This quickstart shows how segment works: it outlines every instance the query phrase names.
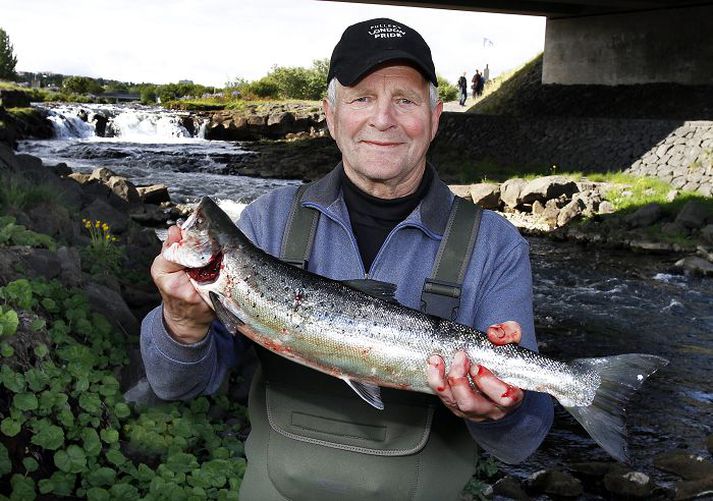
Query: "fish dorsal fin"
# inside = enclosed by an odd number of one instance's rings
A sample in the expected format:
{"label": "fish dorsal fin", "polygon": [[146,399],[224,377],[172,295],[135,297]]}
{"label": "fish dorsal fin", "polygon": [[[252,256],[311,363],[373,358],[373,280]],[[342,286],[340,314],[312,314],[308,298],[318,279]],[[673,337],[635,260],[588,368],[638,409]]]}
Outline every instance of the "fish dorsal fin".
{"label": "fish dorsal fin", "polygon": [[368,279],[355,279],[342,281],[343,284],[377,298],[396,304],[398,303],[395,297],[396,289],[396,285],[392,283]]}
{"label": "fish dorsal fin", "polygon": [[213,291],[209,291],[209,296],[210,298],[217,317],[230,332],[235,335],[238,331],[238,327],[244,325],[244,322],[240,319],[229,301],[227,301],[225,297]]}
{"label": "fish dorsal fin", "polygon": [[384,405],[381,399],[379,386],[369,383],[363,383],[346,378],[342,378],[361,398],[374,407],[379,410],[384,410]]}

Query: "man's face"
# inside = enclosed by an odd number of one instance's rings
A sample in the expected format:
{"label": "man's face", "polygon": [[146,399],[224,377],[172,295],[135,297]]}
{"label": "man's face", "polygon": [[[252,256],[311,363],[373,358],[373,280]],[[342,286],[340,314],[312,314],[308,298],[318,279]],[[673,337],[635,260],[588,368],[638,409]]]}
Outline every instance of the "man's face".
{"label": "man's face", "polygon": [[350,180],[363,190],[383,198],[394,198],[406,195],[414,191],[419,183],[425,167],[426,152],[437,130],[442,107],[441,101],[433,110],[430,106],[428,84],[420,72],[410,66],[394,65],[375,70],[353,86],[347,88],[338,84],[334,107],[325,99],[324,103],[325,113],[330,132],[341,152],[345,171]]}

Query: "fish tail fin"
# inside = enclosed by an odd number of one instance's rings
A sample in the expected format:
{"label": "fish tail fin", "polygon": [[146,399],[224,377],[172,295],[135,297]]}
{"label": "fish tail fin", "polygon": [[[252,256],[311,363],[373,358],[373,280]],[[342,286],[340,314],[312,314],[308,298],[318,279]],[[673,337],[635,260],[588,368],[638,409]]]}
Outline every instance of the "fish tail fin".
{"label": "fish tail fin", "polygon": [[623,462],[628,462],[628,452],[626,440],[625,409],[628,400],[641,386],[648,376],[668,364],[668,360],[654,355],[640,354],[625,354],[611,357],[578,359],[573,361],[573,365],[578,365],[597,372],[602,379],[590,406],[564,406],[585,429],[597,443],[617,460]]}

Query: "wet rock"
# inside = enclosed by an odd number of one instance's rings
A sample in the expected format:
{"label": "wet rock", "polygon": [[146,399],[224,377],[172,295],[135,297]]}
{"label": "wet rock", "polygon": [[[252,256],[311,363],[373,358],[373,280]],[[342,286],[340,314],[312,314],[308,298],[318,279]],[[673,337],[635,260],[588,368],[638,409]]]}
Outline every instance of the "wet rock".
{"label": "wet rock", "polygon": [[489,209],[493,210],[499,208],[501,202],[500,197],[501,192],[499,184],[493,183],[479,183],[470,185],[470,196],[474,203],[485,209]]}
{"label": "wet rock", "polygon": [[498,496],[502,496],[510,499],[521,500],[529,500],[530,498],[524,490],[519,481],[515,478],[508,475],[499,480],[492,486],[493,494]]}
{"label": "wet rock", "polygon": [[674,474],[679,476],[686,480],[697,480],[705,478],[713,477],[713,463],[697,455],[681,450],[663,453],[658,455],[654,458],[654,466],[660,470]]}
{"label": "wet rock", "polygon": [[709,224],[702,228],[700,234],[703,240],[709,243],[713,244],[713,224]]}
{"label": "wet rock", "polygon": [[55,175],[60,176],[69,176],[73,171],[65,162],[61,162],[54,166],[48,166],[47,168],[52,171]]}
{"label": "wet rock", "polygon": [[706,439],[706,447],[709,453],[712,454],[713,454],[713,434],[711,435],[709,435]]}
{"label": "wet rock", "polygon": [[533,474],[528,480],[530,487],[535,491],[553,496],[570,497],[574,498],[583,494],[583,488],[581,482],[570,474],[566,472],[558,470],[543,470]]}
{"label": "wet rock", "polygon": [[579,191],[577,184],[573,181],[561,176],[546,176],[537,178],[527,183],[522,189],[520,195],[521,203],[528,204],[537,200],[544,201],[559,197],[563,195],[568,198]]}
{"label": "wet rock", "polygon": [[47,249],[14,246],[12,247],[0,247],[0,283],[4,283],[21,278],[44,278],[48,280],[58,277],[60,270],[60,261],[55,253]]}
{"label": "wet rock", "polygon": [[113,177],[118,175],[109,169],[104,167],[99,167],[101,168],[94,169],[89,178],[89,180],[97,180],[105,183],[107,182]]}
{"label": "wet rock", "polygon": [[587,462],[573,463],[569,465],[571,470],[579,476],[582,476],[593,479],[602,479],[608,472],[615,471],[619,473],[624,473],[627,469],[618,463],[592,461],[594,462]]}
{"label": "wet rock", "polygon": [[628,498],[646,498],[650,496],[653,490],[653,486],[649,476],[641,472],[635,471],[629,471],[624,473],[618,472],[611,472],[606,474],[604,478],[604,483],[606,490],[617,496]]}
{"label": "wet rock", "polygon": [[690,233],[689,229],[678,222],[674,220],[674,222],[665,223],[661,225],[661,231],[665,234],[675,236],[682,235],[684,236]]}
{"label": "wet rock", "polygon": [[81,217],[92,220],[99,220],[105,223],[110,227],[110,231],[114,234],[120,234],[127,230],[130,220],[127,214],[118,210],[104,200],[97,198],[89,205],[81,211]]}
{"label": "wet rock", "polygon": [[116,291],[104,285],[93,282],[88,282],[84,289],[91,307],[96,311],[106,317],[108,321],[123,333],[131,335],[139,335],[139,324],[136,318],[132,313],[122,296]]}
{"label": "wet rock", "polygon": [[713,221],[713,215],[706,205],[696,201],[688,201],[683,207],[676,217],[675,222],[676,223],[687,228],[702,228],[707,223]]}
{"label": "wet rock", "polygon": [[637,228],[650,226],[660,220],[663,216],[663,211],[660,205],[655,203],[651,203],[642,207],[624,218],[625,223],[631,228]]}
{"label": "wet rock", "polygon": [[130,205],[136,205],[140,203],[141,198],[135,186],[123,176],[111,176],[105,183],[112,191],[116,195],[121,199],[125,201]]}
{"label": "wet rock", "polygon": [[688,481],[683,481],[676,484],[674,499],[677,500],[704,499],[709,499],[713,498],[713,476],[710,476],[703,479]]}
{"label": "wet rock", "polygon": [[57,257],[59,261],[60,271],[60,279],[62,283],[70,287],[80,287],[84,281],[81,266],[81,259],[78,249],[74,247],[66,247],[64,246],[57,249]]}
{"label": "wet rock", "polygon": [[159,205],[164,202],[171,202],[169,191],[167,186],[163,184],[154,184],[156,185],[144,186],[137,186],[136,188],[143,203],[154,204]]}
{"label": "wet rock", "polygon": [[688,256],[677,261],[674,265],[675,268],[691,273],[699,275],[713,275],[713,263],[712,263],[705,259],[697,256]]}

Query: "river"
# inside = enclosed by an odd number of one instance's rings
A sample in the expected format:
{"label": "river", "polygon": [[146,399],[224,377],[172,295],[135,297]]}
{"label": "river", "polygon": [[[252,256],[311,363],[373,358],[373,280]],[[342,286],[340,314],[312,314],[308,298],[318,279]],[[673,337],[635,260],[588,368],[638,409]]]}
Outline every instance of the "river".
{"label": "river", "polygon": [[[671,257],[633,254],[627,251],[606,250],[530,237],[537,330],[542,352],[566,360],[581,357],[594,357],[631,352],[653,353],[670,359],[671,364],[653,376],[633,398],[628,409],[629,440],[632,465],[664,483],[670,479],[651,467],[655,453],[681,448],[706,456],[704,438],[713,432],[713,280],[670,274]],[[221,200],[224,207],[239,206],[270,190],[295,182],[224,175],[225,165],[237,156],[247,154],[250,145],[228,142],[203,140],[200,126],[193,134],[181,125],[180,114],[147,107],[98,105],[66,105],[51,108],[58,138],[54,140],[21,142],[20,150],[38,156],[47,164],[66,163],[76,171],[87,172],[103,165],[139,184],[166,183],[175,202],[192,202],[207,194]],[[559,467],[575,461],[610,460],[606,454],[561,407],[557,406],[555,425],[541,448],[525,465],[504,468],[520,478],[541,469]],[[110,118],[115,136],[108,139],[95,136],[93,128],[78,118],[82,114],[102,113]]]}

